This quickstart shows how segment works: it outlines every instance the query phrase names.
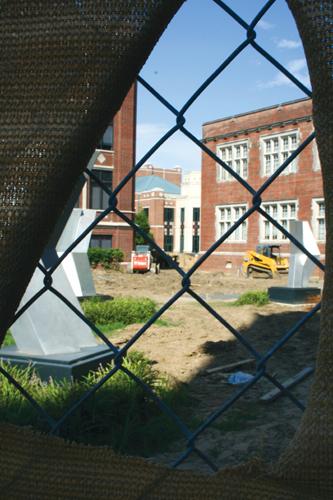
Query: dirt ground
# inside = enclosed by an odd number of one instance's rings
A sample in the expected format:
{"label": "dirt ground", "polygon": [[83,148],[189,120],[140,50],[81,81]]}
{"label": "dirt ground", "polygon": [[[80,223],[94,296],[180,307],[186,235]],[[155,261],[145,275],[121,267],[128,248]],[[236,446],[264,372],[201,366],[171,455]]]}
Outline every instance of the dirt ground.
{"label": "dirt ground", "polygon": [[[206,370],[250,358],[251,354],[235,338],[230,331],[189,295],[185,293],[162,315],[163,324],[151,326],[134,345],[135,349],[143,352],[154,362],[157,369],[185,385],[194,403],[189,425],[192,430],[245,386],[227,383],[228,374],[218,371],[207,375]],[[286,395],[268,403],[260,402],[260,397],[275,387],[268,379],[262,378],[231,407],[196,439],[197,447],[208,455],[218,467],[238,464],[252,457],[258,457],[266,461],[274,461],[289,442],[299,423],[302,412]],[[262,307],[247,306],[230,307],[230,299],[249,290],[266,290],[271,286],[285,285],[288,278],[274,279],[249,279],[226,276],[220,273],[196,272],[192,278],[191,288],[208,302],[224,320],[243,335],[260,354],[266,353],[286,332],[310,310],[311,306],[290,306],[272,303]],[[130,274],[114,271],[93,270],[97,292],[114,296],[141,296],[153,298],[161,307],[181,288],[181,279],[174,270],[164,270],[159,274]],[[267,364],[267,372],[283,382],[307,367],[314,367],[316,347],[319,333],[319,313],[305,323],[298,332]],[[179,458],[186,445],[185,439],[172,443],[171,451],[151,458],[169,465]],[[312,377],[310,376],[290,391],[305,405]],[[142,325],[131,325],[113,336],[112,340],[118,345],[123,345]],[[204,471],[209,469],[196,454],[191,454],[181,467]],[[237,369],[254,375],[255,364]]]}

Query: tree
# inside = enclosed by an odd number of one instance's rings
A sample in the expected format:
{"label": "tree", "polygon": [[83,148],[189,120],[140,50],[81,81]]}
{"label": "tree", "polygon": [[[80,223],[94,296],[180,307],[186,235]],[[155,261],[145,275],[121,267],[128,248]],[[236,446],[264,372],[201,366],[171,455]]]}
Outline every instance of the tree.
{"label": "tree", "polygon": [[[148,218],[146,211],[143,209],[136,213],[135,218],[135,223],[152,239],[154,239],[153,235],[150,231],[150,226]],[[137,232],[136,231],[135,238],[135,244],[138,245],[146,244],[148,243],[142,235]]]}

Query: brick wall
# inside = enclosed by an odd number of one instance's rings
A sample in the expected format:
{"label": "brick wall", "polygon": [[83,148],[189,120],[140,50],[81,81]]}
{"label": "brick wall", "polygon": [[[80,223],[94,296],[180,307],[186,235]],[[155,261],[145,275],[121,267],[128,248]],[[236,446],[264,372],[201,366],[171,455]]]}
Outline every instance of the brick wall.
{"label": "brick wall", "polygon": [[166,168],[160,168],[153,165],[148,164],[142,166],[136,174],[138,177],[142,176],[146,176],[155,175],[160,177],[179,186],[181,185],[182,177],[182,168],[178,167],[168,169]]}
{"label": "brick wall", "polygon": [[[94,168],[112,169],[113,175],[113,190],[135,164],[136,98],[136,85],[133,85],[113,121],[113,151],[108,151],[102,150],[96,160]],[[129,261],[134,242],[133,231],[125,224],[123,220],[111,213],[94,229],[93,235],[112,235],[112,246],[123,250],[125,256],[125,260]],[[118,195],[118,203],[117,207],[127,215],[132,220],[134,216],[134,179],[128,182]],[[89,207],[89,203],[90,195],[89,191],[90,187],[88,182],[86,193],[86,206]],[[81,206],[85,205],[81,195]]]}
{"label": "brick wall", "polygon": [[[297,130],[301,142],[313,131],[312,114],[312,103],[310,99],[306,99],[212,122],[203,125],[203,141],[209,149],[216,153],[218,147],[238,141],[247,141],[248,147],[248,174],[247,181],[254,189],[258,189],[267,178],[263,176],[261,160],[263,150],[262,137]],[[314,170],[315,160],[312,142],[299,156],[297,166],[297,173],[282,175],[262,194],[262,201],[272,201],[297,200],[298,207],[297,220],[308,220],[311,224],[312,216],[312,199],[323,197],[322,180],[320,170]],[[217,163],[203,152],[202,161],[201,226],[201,250],[206,250],[217,239],[216,218],[216,207],[220,205],[247,204],[248,209],[252,204],[252,196],[236,181],[217,181]],[[247,242],[228,242],[221,245],[205,264],[205,269],[217,269],[231,272],[238,268],[247,249],[253,249],[260,242],[259,225],[259,214],[255,213],[248,219]],[[282,252],[289,253],[289,245],[285,242],[281,247]],[[324,245],[320,244],[320,251],[324,253]]]}

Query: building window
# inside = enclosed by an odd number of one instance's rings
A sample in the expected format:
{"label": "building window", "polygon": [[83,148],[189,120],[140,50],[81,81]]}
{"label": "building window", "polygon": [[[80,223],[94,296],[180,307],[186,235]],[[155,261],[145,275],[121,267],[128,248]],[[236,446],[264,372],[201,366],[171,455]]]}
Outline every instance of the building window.
{"label": "building window", "polygon": [[92,235],[91,238],[90,243],[90,247],[95,248],[104,248],[109,249],[107,248],[112,248],[112,236],[110,235]]}
{"label": "building window", "polygon": [[192,252],[194,253],[198,253],[199,251],[199,235],[193,235],[192,238]]}
{"label": "building window", "polygon": [[200,208],[198,207],[194,207],[193,210],[193,220],[194,224],[196,222],[200,222]]}
{"label": "building window", "polygon": [[173,235],[169,234],[165,234],[164,237],[164,250],[167,252],[172,252],[173,250]]}
{"label": "building window", "polygon": [[[109,207],[109,196],[99,184],[92,178],[90,178],[90,208],[93,209],[103,210]],[[111,192],[112,188],[112,170],[103,170],[93,169],[93,173]]]}
{"label": "building window", "polygon": [[[248,177],[248,141],[244,141],[246,142],[229,143],[225,145],[217,147],[217,156],[221,159],[228,165],[238,174],[244,179]],[[219,164],[217,166],[217,181],[227,181],[234,180],[233,176]]]}
{"label": "building window", "polygon": [[164,208],[164,222],[173,222],[174,220],[174,208]]}
{"label": "building window", "polygon": [[193,207],[193,217],[192,238],[192,252],[194,253],[198,253],[199,251],[200,227],[200,208],[198,207]]}
{"label": "building window", "polygon": [[146,216],[148,221],[149,221],[149,207],[144,207],[143,209],[143,213],[144,212]]}
{"label": "building window", "polygon": [[183,206],[180,210],[180,253],[183,253],[184,251],[184,238],[185,220],[185,209]]}
{"label": "building window", "polygon": [[180,253],[183,253],[184,251],[184,234],[180,234]]}
{"label": "building window", "polygon": [[[284,202],[262,203],[262,209],[268,214],[277,222],[282,226],[289,232],[290,226],[290,220],[297,220],[297,201],[285,201]],[[262,216],[261,215],[260,222],[261,226],[260,230],[261,236],[261,241],[280,241],[286,239],[285,235],[278,230],[273,224]]]}
{"label": "building window", "polygon": [[326,237],[325,211],[325,203],[324,199],[313,199],[313,217],[312,226],[314,235],[317,240],[321,241],[325,241]]}
{"label": "building window", "polygon": [[98,148],[99,149],[108,150],[112,150],[113,148],[113,125],[109,125],[105,131],[99,143]]}
{"label": "building window", "polygon": [[[229,230],[247,210],[246,205],[227,205],[223,206],[217,206],[217,237],[219,238]],[[247,219],[241,225],[236,228],[232,234],[228,237],[227,242],[247,242]]]}
{"label": "building window", "polygon": [[[298,132],[295,131],[268,137],[261,137],[262,161],[262,171],[264,176],[268,176],[274,173],[292,153],[298,147],[299,141]],[[284,171],[283,174],[295,173],[297,166],[297,159],[294,159]]]}
{"label": "building window", "polygon": [[168,252],[172,252],[173,250],[173,245],[174,213],[174,208],[170,208],[166,207],[164,209],[164,250]]}
{"label": "building window", "polygon": [[319,171],[321,168],[320,162],[318,149],[316,140],[313,140],[312,143],[312,147],[313,165],[313,170],[315,171]]}

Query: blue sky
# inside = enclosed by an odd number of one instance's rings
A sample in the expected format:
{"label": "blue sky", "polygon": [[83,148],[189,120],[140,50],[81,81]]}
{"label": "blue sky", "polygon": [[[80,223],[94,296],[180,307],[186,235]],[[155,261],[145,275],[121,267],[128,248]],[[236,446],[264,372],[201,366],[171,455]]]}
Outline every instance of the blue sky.
{"label": "blue sky", "polygon": [[[179,109],[201,84],[245,38],[245,30],[211,0],[187,0],[167,28],[149,58],[141,72],[141,76],[175,107]],[[236,59],[206,90],[186,113],[186,127],[200,139],[202,135],[202,124],[207,121],[303,97],[304,93],[291,83],[273,66],[251,47],[247,47]],[[280,62],[290,70],[306,85],[310,87],[305,57],[296,26],[285,0],[277,0],[257,26],[257,42]],[[175,117],[138,83],[137,148],[137,161],[141,158],[160,136],[175,124]],[[186,171],[200,169],[201,150],[178,131],[174,136],[155,153],[147,162],[165,168],[180,166]],[[245,19],[249,23],[266,2],[262,0],[228,0],[224,2]]]}

